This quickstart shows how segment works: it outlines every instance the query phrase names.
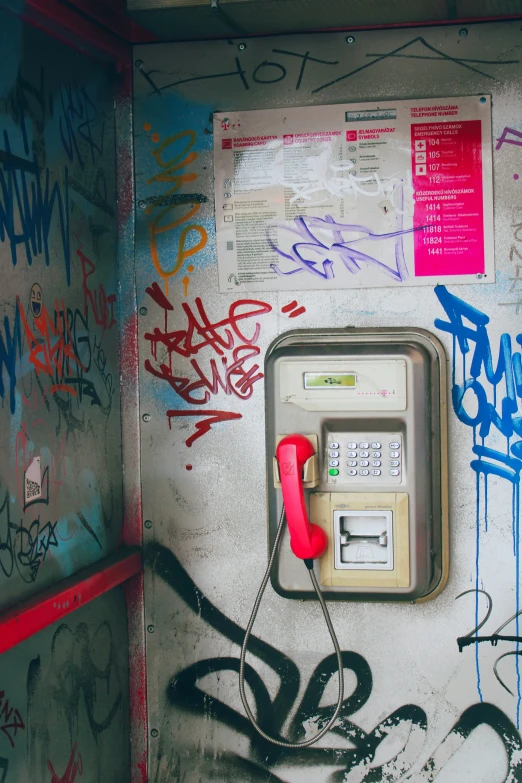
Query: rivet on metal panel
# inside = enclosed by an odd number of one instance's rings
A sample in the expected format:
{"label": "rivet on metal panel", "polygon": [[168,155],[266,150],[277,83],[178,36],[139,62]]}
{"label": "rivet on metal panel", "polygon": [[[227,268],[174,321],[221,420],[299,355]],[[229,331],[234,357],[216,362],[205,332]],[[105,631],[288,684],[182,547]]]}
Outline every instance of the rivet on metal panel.
{"label": "rivet on metal panel", "polygon": [[469,31],[465,28],[461,28],[459,31],[459,36],[461,37],[465,37],[467,36]]}
{"label": "rivet on metal panel", "polygon": [[141,59],[137,59],[135,62],[135,66],[139,69],[143,66],[143,62]]}
{"label": "rivet on metal panel", "polygon": [[147,626],[147,631],[150,633],[154,633],[155,629],[154,625],[151,624]]}
{"label": "rivet on metal panel", "polygon": [[484,275],[480,273],[477,273],[476,277],[478,278],[476,279],[481,279]]}
{"label": "rivet on metal panel", "polygon": [[150,422],[151,418],[150,414],[143,414],[142,418],[144,422]]}
{"label": "rivet on metal panel", "polygon": [[138,200],[138,206],[140,209],[144,209],[146,206],[146,202],[144,200],[140,200],[139,202]]}
{"label": "rivet on metal panel", "polygon": [[247,47],[246,43],[242,43],[244,42],[238,44],[238,50],[240,51],[244,51]]}
{"label": "rivet on metal panel", "polygon": [[145,528],[149,529],[152,528],[152,521],[150,520],[145,520],[144,524]]}
{"label": "rivet on metal panel", "polygon": [[348,35],[345,40],[347,44],[351,44],[355,43],[355,37],[352,35]]}
{"label": "rivet on metal panel", "polygon": [[485,104],[487,102],[487,98],[483,96],[483,97],[480,98],[480,102],[481,104]]}
{"label": "rivet on metal panel", "polygon": [[139,311],[140,315],[144,316],[147,315],[148,310],[147,309],[146,307],[140,307]]}
{"label": "rivet on metal panel", "polygon": [[152,728],[150,733],[151,735],[151,737],[156,738],[159,736],[159,730],[156,728]]}

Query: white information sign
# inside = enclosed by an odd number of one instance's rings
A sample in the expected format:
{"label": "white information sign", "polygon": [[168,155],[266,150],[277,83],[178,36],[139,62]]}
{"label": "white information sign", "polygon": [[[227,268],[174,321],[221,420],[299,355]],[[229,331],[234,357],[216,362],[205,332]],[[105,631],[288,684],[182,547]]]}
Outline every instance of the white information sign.
{"label": "white information sign", "polygon": [[214,140],[217,243],[220,291],[294,290],[450,283],[494,282],[491,122],[491,103],[488,95],[468,97],[221,113],[214,115]]}

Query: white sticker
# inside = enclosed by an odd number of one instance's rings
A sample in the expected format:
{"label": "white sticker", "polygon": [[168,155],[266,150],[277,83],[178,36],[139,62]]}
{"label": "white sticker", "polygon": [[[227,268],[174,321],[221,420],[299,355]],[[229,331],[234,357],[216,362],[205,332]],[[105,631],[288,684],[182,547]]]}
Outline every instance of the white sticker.
{"label": "white sticker", "polygon": [[39,456],[33,458],[25,473],[25,504],[26,506],[42,498],[41,458]]}

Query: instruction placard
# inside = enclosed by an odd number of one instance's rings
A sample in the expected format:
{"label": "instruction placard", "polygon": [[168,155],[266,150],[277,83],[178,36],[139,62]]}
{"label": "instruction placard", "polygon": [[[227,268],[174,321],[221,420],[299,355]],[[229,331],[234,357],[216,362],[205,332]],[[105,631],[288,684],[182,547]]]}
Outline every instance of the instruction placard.
{"label": "instruction placard", "polygon": [[220,113],[214,116],[216,220],[220,288],[221,292],[427,285],[446,283],[494,282],[491,111],[490,96],[469,97]]}

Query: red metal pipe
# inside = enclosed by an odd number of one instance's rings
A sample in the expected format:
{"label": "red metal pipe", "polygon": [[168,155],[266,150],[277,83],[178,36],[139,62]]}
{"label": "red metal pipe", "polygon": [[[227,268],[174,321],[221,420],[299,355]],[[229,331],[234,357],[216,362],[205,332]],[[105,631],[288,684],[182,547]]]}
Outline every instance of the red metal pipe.
{"label": "red metal pipe", "polygon": [[109,591],[142,571],[142,556],[139,550],[124,548],[110,557],[98,562],[59,582],[0,615],[0,655],[35,634],[63,618],[80,607]]}

